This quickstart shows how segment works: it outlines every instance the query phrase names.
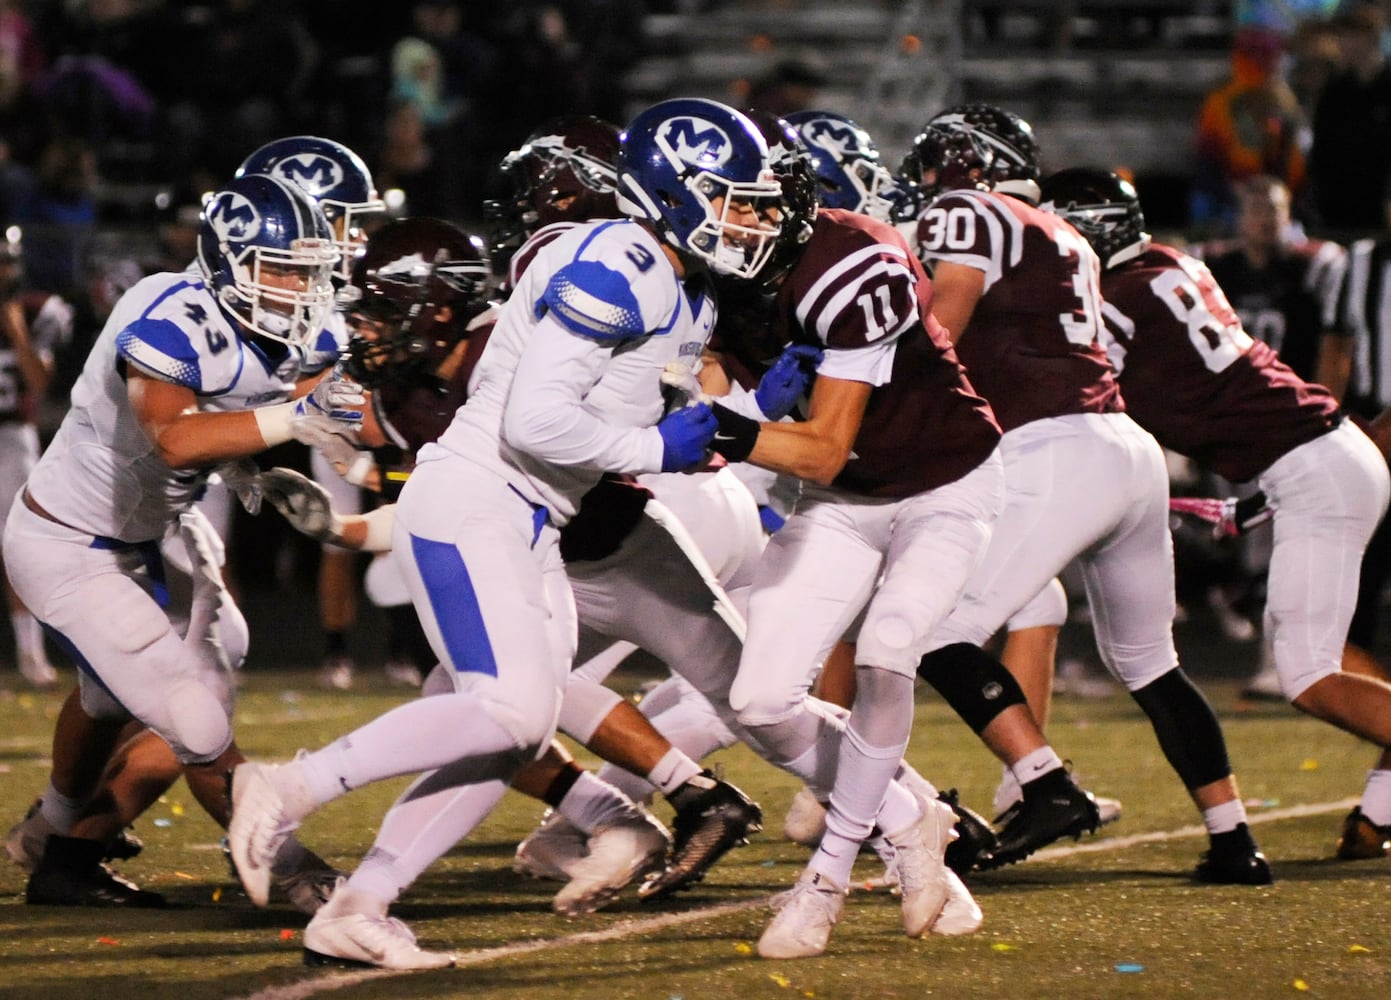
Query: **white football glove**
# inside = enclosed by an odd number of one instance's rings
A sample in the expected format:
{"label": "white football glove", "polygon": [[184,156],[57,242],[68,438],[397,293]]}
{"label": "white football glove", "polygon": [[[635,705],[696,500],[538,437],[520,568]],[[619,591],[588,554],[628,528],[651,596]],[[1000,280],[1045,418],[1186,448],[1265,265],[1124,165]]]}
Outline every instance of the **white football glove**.
{"label": "white football glove", "polygon": [[361,429],[366,403],[365,391],[362,386],[348,377],[343,371],[341,365],[336,365],[308,394],[295,401],[294,418],[313,416],[328,418],[341,423],[354,430]]}
{"label": "white football glove", "polygon": [[306,415],[293,418],[290,424],[292,438],[320,451],[337,472],[351,485],[362,486],[374,464],[372,453],[359,448],[357,434],[350,426],[335,419],[320,415]]}
{"label": "white football glove", "polygon": [[259,467],[251,460],[245,458],[219,465],[214,472],[227,487],[235,493],[245,510],[252,515],[259,514],[262,502]]}
{"label": "white football glove", "polygon": [[262,496],[298,531],[320,542],[333,542],[338,540],[338,519],[333,510],[330,495],[322,486],[292,468],[276,467],[260,474]]}

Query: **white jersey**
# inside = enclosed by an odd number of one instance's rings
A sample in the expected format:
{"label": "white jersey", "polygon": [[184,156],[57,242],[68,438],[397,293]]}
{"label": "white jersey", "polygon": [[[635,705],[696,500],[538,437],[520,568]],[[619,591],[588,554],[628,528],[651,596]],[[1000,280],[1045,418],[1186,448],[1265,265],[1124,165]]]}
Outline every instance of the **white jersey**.
{"label": "white jersey", "polygon": [[250,338],[244,339],[222,311],[196,272],[155,274],[140,281],[120,299],[93,347],[72,393],[72,406],[28,482],[32,495],[56,520],[90,534],[132,543],[156,539],[199,495],[213,469],[171,469],[134,418],[127,398],[126,370],[192,389],[200,411],[237,411],[289,399],[299,378],[333,364],[338,350],[333,334],[325,330],[311,351],[292,347],[281,361],[272,359]]}
{"label": "white jersey", "polygon": [[[715,306],[707,284],[677,280],[656,238],[634,222],[608,220],[577,226],[541,249],[502,309],[476,372],[471,394],[439,441],[420,450],[420,465],[454,452],[498,474],[529,502],[547,508],[557,526],[570,520],[582,496],[607,472],[639,473],[660,471],[664,444],[655,426],[666,410],[660,377],[667,363],[680,362],[694,370],[714,322]],[[538,434],[554,444],[544,456],[512,445],[522,433],[533,439]],[[648,428],[646,434],[632,434],[633,428]]]}

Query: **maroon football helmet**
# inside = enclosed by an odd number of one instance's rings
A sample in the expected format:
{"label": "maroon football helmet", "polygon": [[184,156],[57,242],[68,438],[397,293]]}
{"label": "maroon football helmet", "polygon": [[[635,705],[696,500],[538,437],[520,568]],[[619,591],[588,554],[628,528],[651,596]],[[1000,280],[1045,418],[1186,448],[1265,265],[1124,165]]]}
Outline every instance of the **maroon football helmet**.
{"label": "maroon football helmet", "polygon": [[489,260],[482,240],[445,221],[429,218],[407,218],[388,224],[372,236],[364,254],[355,262],[351,286],[357,294],[346,308],[352,330],[348,350],[348,370],[351,377],[370,389],[408,378],[423,369],[434,369],[466,335],[468,323],[488,306]]}
{"label": "maroon football helmet", "polygon": [[1038,149],[1031,126],[1017,115],[991,105],[967,104],[949,108],[930,119],[915,139],[900,172],[920,187],[927,201],[944,191],[966,188],[998,191],[1019,196],[1034,205],[1039,201]]}
{"label": "maroon football helmet", "polygon": [[540,227],[562,221],[579,222],[620,216],[615,199],[619,150],[619,126],[592,116],[572,115],[549,120],[530,135],[524,143],[504,158],[499,168],[510,192],[501,200],[485,202],[484,214],[491,227],[490,244],[495,257],[507,256]]}

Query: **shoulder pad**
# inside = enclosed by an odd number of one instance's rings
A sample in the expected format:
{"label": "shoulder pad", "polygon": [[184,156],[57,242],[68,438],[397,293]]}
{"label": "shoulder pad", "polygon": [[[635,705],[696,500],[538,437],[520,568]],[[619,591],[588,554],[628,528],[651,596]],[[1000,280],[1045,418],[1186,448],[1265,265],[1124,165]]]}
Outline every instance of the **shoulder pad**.
{"label": "shoulder pad", "polygon": [[551,278],[539,304],[549,309],[559,322],[574,333],[600,340],[629,339],[647,334],[642,312],[628,277],[595,260],[576,260],[559,269]]}
{"label": "shoulder pad", "polygon": [[117,334],[116,346],[118,355],[147,375],[188,388],[196,392],[202,390],[202,375],[199,355],[184,329],[172,321],[145,317],[127,326]]}

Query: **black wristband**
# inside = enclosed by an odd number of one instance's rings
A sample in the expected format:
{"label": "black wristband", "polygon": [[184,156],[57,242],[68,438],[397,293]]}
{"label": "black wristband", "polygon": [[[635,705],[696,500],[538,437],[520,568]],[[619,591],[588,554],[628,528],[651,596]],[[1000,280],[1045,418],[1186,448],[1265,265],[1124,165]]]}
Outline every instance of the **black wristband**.
{"label": "black wristband", "polygon": [[710,408],[718,422],[718,431],[709,446],[711,450],[721,455],[727,460],[733,462],[740,462],[745,460],[753,450],[761,429],[759,422],[744,416],[717,403],[713,403]]}

